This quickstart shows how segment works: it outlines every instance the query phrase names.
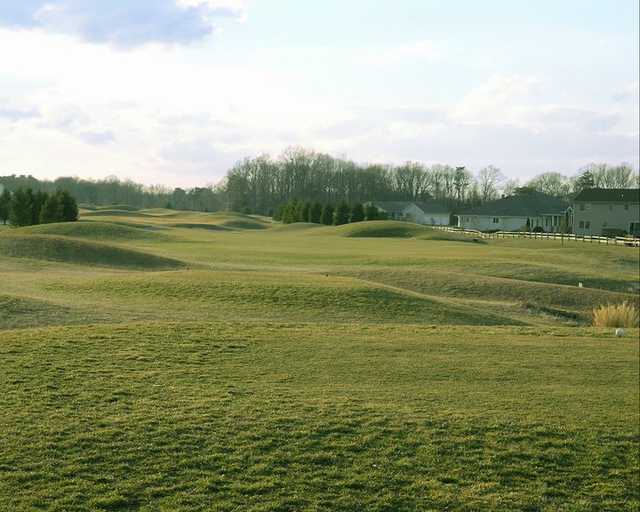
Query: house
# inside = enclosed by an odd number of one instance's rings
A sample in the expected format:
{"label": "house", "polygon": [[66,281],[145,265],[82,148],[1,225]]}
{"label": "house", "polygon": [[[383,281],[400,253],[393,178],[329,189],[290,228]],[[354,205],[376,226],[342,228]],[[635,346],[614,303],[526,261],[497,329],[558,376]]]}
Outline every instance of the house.
{"label": "house", "polygon": [[388,219],[409,221],[420,224],[431,225],[450,225],[451,209],[445,205],[435,200],[421,201],[410,202],[404,201],[373,201],[366,204],[373,204],[382,213],[386,215]]}
{"label": "house", "polygon": [[569,204],[562,199],[535,191],[530,190],[507,197],[485,203],[480,206],[461,212],[458,216],[458,227],[483,231],[533,231],[556,232],[567,232],[570,227],[570,213]]}
{"label": "house", "polygon": [[631,234],[640,237],[640,189],[610,189],[595,188],[583,190],[575,197],[573,203],[574,233],[578,235],[616,235]]}

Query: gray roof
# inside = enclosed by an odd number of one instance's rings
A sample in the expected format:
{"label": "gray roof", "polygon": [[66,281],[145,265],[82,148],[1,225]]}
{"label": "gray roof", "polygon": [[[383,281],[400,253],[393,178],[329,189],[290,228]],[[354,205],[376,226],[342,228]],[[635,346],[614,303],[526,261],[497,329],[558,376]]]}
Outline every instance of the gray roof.
{"label": "gray roof", "polygon": [[575,197],[574,201],[579,202],[601,202],[626,203],[631,202],[636,203],[640,202],[640,189],[615,189],[593,188],[583,190]]}
{"label": "gray roof", "polygon": [[420,208],[425,213],[450,213],[451,209],[439,201],[433,200],[427,200],[423,201],[372,201],[371,203],[378,208],[387,212],[400,214],[408,207],[413,204]]}
{"label": "gray roof", "polygon": [[535,191],[532,191],[524,194],[518,194],[497,200],[485,203],[478,207],[464,211],[463,214],[492,216],[533,217],[543,214],[560,214],[565,212],[570,205],[562,199]]}
{"label": "gray roof", "polygon": [[379,209],[391,213],[402,213],[403,210],[412,203],[407,201],[371,201],[371,203]]}
{"label": "gray roof", "polygon": [[436,200],[429,200],[416,202],[414,204],[420,208],[424,213],[443,213],[447,214],[451,212],[451,208],[440,202]]}

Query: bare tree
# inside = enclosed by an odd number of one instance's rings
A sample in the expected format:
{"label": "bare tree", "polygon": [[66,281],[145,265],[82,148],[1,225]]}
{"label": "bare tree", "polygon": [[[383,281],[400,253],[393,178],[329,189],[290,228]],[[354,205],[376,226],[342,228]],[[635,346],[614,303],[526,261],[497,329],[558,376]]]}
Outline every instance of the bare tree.
{"label": "bare tree", "polygon": [[488,201],[497,198],[499,189],[501,184],[505,178],[501,170],[491,165],[479,170],[478,177],[478,182],[482,201]]}

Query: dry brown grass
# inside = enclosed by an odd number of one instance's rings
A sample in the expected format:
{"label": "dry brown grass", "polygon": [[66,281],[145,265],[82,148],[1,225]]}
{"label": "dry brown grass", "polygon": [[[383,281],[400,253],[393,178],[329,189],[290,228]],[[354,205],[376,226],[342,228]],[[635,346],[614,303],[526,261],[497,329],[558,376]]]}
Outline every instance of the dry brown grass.
{"label": "dry brown grass", "polygon": [[593,310],[593,325],[597,327],[624,327],[631,328],[639,326],[639,312],[633,304],[625,302],[615,305],[603,305]]}

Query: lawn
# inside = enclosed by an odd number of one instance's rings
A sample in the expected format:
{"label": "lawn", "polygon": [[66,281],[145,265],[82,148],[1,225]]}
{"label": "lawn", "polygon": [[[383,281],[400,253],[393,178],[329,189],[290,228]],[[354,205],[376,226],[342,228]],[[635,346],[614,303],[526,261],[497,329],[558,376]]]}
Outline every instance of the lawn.
{"label": "lawn", "polygon": [[638,329],[618,339],[611,330],[588,327],[589,311],[598,304],[638,300],[638,249],[543,241],[492,240],[482,244],[438,236],[421,227],[374,224],[345,228],[276,225],[263,218],[240,215],[128,210],[121,207],[90,212],[77,224],[0,231],[0,467],[1,510],[85,511],[268,510],[546,510],[640,510]]}

